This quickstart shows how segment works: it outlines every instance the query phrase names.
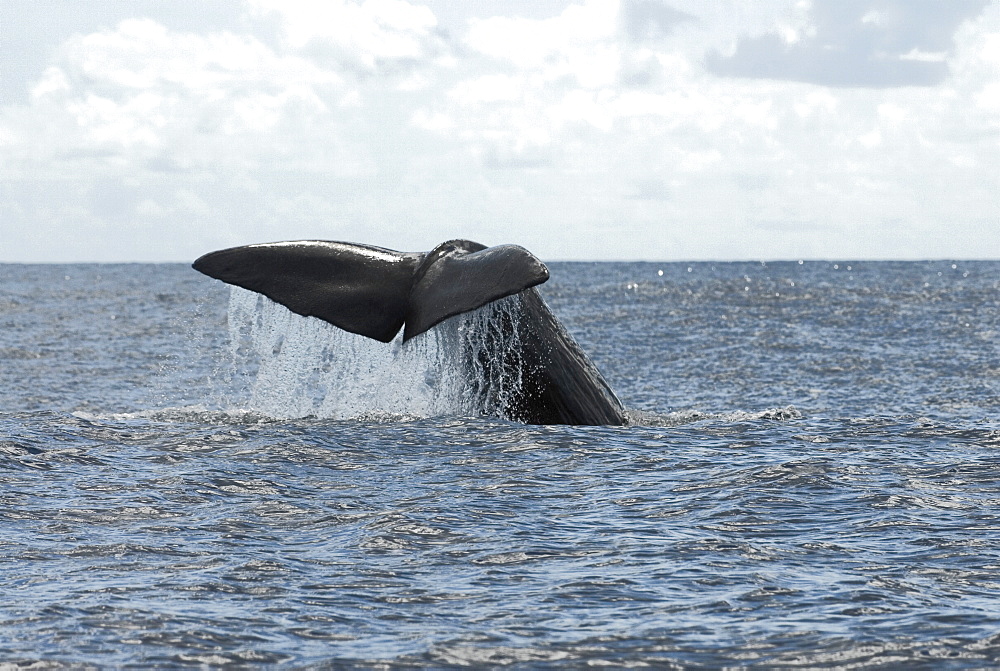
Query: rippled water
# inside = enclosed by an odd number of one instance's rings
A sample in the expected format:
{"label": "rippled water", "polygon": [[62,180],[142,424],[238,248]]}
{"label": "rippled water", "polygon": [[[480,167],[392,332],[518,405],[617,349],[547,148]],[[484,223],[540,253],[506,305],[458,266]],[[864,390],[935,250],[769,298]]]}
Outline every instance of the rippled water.
{"label": "rippled water", "polygon": [[635,420],[629,427],[537,427],[459,415],[436,416],[438,405],[350,418],[301,417],[291,393],[284,407],[229,357],[229,289],[182,266],[0,266],[0,660],[24,664],[116,666],[442,667],[471,665],[576,666],[984,668],[1000,664],[1000,353],[997,349],[999,262],[847,263],[765,264],[555,264],[542,294],[609,379]]}

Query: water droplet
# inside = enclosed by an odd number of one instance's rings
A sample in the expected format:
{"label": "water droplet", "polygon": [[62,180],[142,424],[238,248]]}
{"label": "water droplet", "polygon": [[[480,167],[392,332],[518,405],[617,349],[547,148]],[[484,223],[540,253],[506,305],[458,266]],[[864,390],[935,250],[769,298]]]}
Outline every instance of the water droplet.
{"label": "water droplet", "polygon": [[[657,274],[662,277],[663,275],[663,270],[661,269],[662,270],[658,270]],[[690,267],[688,270],[690,271]]]}
{"label": "water droplet", "polygon": [[[521,366],[514,366],[512,376],[506,367],[496,365],[495,352],[514,353],[520,351],[518,329],[514,327],[523,312],[517,296],[504,298],[450,320],[403,344],[399,338],[387,345],[344,331],[318,320],[299,316],[251,292],[233,286],[229,306],[230,349],[235,370],[256,369],[248,402],[252,408],[275,417],[311,416],[345,418],[374,414],[415,414],[421,416],[458,413],[471,413],[510,418],[522,391]],[[329,364],[318,371],[316,360]]]}

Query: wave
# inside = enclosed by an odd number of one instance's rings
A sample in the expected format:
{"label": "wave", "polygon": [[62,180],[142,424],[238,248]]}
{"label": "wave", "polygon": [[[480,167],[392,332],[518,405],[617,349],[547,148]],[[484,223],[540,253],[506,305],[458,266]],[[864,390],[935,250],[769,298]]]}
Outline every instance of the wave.
{"label": "wave", "polygon": [[684,425],[699,422],[712,422],[729,423],[752,422],[764,420],[777,421],[787,421],[803,418],[802,413],[793,406],[788,406],[781,408],[773,408],[756,411],[747,411],[739,410],[735,411],[711,413],[694,410],[686,410],[664,413],[640,410],[627,410],[628,426],[668,427]]}
{"label": "wave", "polygon": [[125,412],[105,412],[75,411],[70,414],[75,418],[90,422],[126,422],[138,420],[154,422],[189,422],[209,424],[256,424],[275,421],[275,418],[250,410],[236,408],[224,410],[211,409],[201,405],[159,408]]}

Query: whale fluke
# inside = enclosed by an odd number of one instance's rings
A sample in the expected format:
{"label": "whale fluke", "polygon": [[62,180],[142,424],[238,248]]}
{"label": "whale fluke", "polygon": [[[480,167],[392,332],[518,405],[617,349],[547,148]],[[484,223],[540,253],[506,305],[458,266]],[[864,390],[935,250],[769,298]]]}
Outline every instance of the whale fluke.
{"label": "whale fluke", "polygon": [[195,261],[192,267],[208,276],[262,294],[302,316],[317,317],[347,331],[389,343],[406,323],[404,340],[415,337],[449,317],[469,311],[548,280],[548,269],[528,251],[514,244],[490,247],[464,240],[448,241],[428,253],[405,253],[373,246],[329,241],[312,240],[254,244],[207,253]]}
{"label": "whale fluke", "polygon": [[[193,262],[194,269],[227,283],[260,293],[300,315],[319,318],[344,330],[388,343],[403,329],[403,341],[413,339],[448,318],[477,309],[499,299],[517,295],[520,317],[497,327],[517,336],[503,341],[518,343],[518,352],[501,351],[483,361],[467,362],[471,367],[505,369],[488,371],[487,380],[518,379],[520,392],[502,411],[505,418],[536,424],[560,424],[619,425],[625,422],[624,408],[598,370],[561,325],[533,288],[550,277],[546,266],[523,247],[509,244],[489,247],[467,240],[449,240],[427,253],[407,253],[372,246],[340,242],[309,240],[247,245],[208,253]],[[484,398],[491,396],[490,390],[478,389]]]}
{"label": "whale fluke", "polygon": [[405,320],[404,341],[422,333],[449,317],[474,310],[496,300],[516,293],[546,281],[549,276],[546,266],[523,247],[508,244],[490,247],[464,240],[455,240],[443,243],[427,254],[416,271]]}
{"label": "whale fluke", "polygon": [[292,241],[248,245],[208,253],[195,261],[192,267],[208,276],[262,294],[299,315],[317,317],[347,331],[385,342],[391,341],[403,325],[413,275],[424,255],[404,253],[372,246],[325,241]]}

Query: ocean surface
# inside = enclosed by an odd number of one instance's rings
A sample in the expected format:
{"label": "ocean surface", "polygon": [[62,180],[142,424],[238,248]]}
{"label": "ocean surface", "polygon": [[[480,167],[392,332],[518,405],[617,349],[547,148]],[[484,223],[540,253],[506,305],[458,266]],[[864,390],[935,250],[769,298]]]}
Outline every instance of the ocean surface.
{"label": "ocean surface", "polygon": [[[349,337],[177,265],[0,265],[0,667],[124,667],[411,668],[504,667],[803,668],[991,668],[1000,661],[1000,262],[841,262],[776,263],[553,263],[541,294],[617,391],[633,421],[625,427],[532,426],[470,415],[453,393],[455,364],[428,333],[404,347]],[[468,320],[461,328],[488,328],[489,320]]]}

